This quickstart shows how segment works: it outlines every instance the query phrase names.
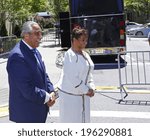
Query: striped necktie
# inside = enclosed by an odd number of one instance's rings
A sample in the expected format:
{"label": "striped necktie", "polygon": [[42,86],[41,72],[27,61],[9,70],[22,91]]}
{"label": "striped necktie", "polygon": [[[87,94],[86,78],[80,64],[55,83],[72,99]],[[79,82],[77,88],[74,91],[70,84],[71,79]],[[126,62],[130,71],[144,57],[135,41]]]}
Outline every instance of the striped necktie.
{"label": "striped necktie", "polygon": [[32,53],[33,52],[36,59],[40,68],[42,71],[43,72],[44,72],[44,68],[42,60],[39,53],[37,49],[32,49]]}

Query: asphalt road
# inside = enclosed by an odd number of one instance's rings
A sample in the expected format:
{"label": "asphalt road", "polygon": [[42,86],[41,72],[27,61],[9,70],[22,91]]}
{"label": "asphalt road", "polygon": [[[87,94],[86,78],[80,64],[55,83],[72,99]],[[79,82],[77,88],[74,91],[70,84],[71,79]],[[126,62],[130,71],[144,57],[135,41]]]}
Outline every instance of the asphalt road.
{"label": "asphalt road", "polygon": [[[100,70],[95,70],[93,75],[95,83],[97,87],[99,92],[95,94],[95,95],[91,100],[91,122],[94,123],[143,123],[150,122],[150,94],[149,90],[145,90],[145,86],[143,91],[141,92],[139,91],[144,88],[142,87],[139,89],[131,87],[126,90],[132,90],[132,94],[131,94],[126,98],[127,102],[122,102],[119,105],[118,101],[122,98],[118,88],[119,86],[119,74],[118,69],[98,69]],[[41,53],[45,62],[46,68],[51,80],[56,85],[59,79],[61,70],[55,66],[55,60],[57,55],[60,48],[59,46],[54,46],[53,42],[47,43],[46,42],[41,44],[39,50]],[[6,123],[4,122],[12,123],[8,119],[8,82],[6,68],[7,57],[5,58],[0,58],[0,76],[1,80],[0,85],[0,115],[1,113],[0,119],[0,123]],[[127,51],[131,51],[135,50],[140,51],[150,51],[150,47],[148,44],[147,39],[141,38],[127,38]],[[58,124],[59,120],[59,98],[55,105],[51,109],[50,114],[47,119],[47,123],[53,122]],[[150,62],[146,62],[147,65],[150,66]]]}

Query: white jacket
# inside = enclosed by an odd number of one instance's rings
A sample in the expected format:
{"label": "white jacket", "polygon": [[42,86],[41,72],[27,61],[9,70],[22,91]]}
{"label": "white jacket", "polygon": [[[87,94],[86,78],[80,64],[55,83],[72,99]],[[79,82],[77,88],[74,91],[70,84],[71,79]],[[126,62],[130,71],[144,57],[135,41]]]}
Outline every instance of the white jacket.
{"label": "white jacket", "polygon": [[[84,52],[83,51],[83,55],[75,53],[71,48],[65,53],[65,54],[62,73],[61,76],[59,84],[59,87],[62,91],[59,92],[60,99],[59,97],[60,103],[60,122],[71,122],[69,123],[78,122],[82,122],[83,102],[82,97],[81,95],[85,94],[88,92],[89,88],[93,88],[91,89],[95,90],[94,82],[93,81],[92,72],[94,68],[94,65],[88,53]],[[90,100],[89,96],[84,95],[85,111],[85,117],[86,122],[89,122],[90,120]],[[70,95],[66,93],[70,93],[75,95]]]}

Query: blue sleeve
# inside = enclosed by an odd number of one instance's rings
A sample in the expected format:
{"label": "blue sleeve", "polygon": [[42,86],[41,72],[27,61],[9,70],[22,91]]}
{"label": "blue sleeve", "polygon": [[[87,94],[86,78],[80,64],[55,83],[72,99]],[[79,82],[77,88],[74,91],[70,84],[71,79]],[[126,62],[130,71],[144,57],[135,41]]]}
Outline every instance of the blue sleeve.
{"label": "blue sleeve", "polygon": [[48,91],[47,92],[49,93],[54,91],[54,89],[53,85],[48,76],[46,72],[46,76],[47,88]]}

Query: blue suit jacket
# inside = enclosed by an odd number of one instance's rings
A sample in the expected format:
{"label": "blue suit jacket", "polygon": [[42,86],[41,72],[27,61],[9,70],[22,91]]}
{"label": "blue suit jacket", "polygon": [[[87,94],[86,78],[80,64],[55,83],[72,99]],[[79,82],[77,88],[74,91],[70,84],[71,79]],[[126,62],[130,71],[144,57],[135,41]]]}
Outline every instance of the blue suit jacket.
{"label": "blue suit jacket", "polygon": [[11,52],[7,63],[7,68],[9,83],[10,92],[9,101],[9,116],[11,121],[22,123],[43,123],[46,121],[47,115],[49,109],[47,105],[45,104],[44,103],[46,95],[46,91],[49,93],[53,91],[54,91],[53,85],[50,81],[48,76],[45,71],[45,67],[43,72],[42,72],[33,53],[23,42],[24,41],[20,41],[14,48]]}

